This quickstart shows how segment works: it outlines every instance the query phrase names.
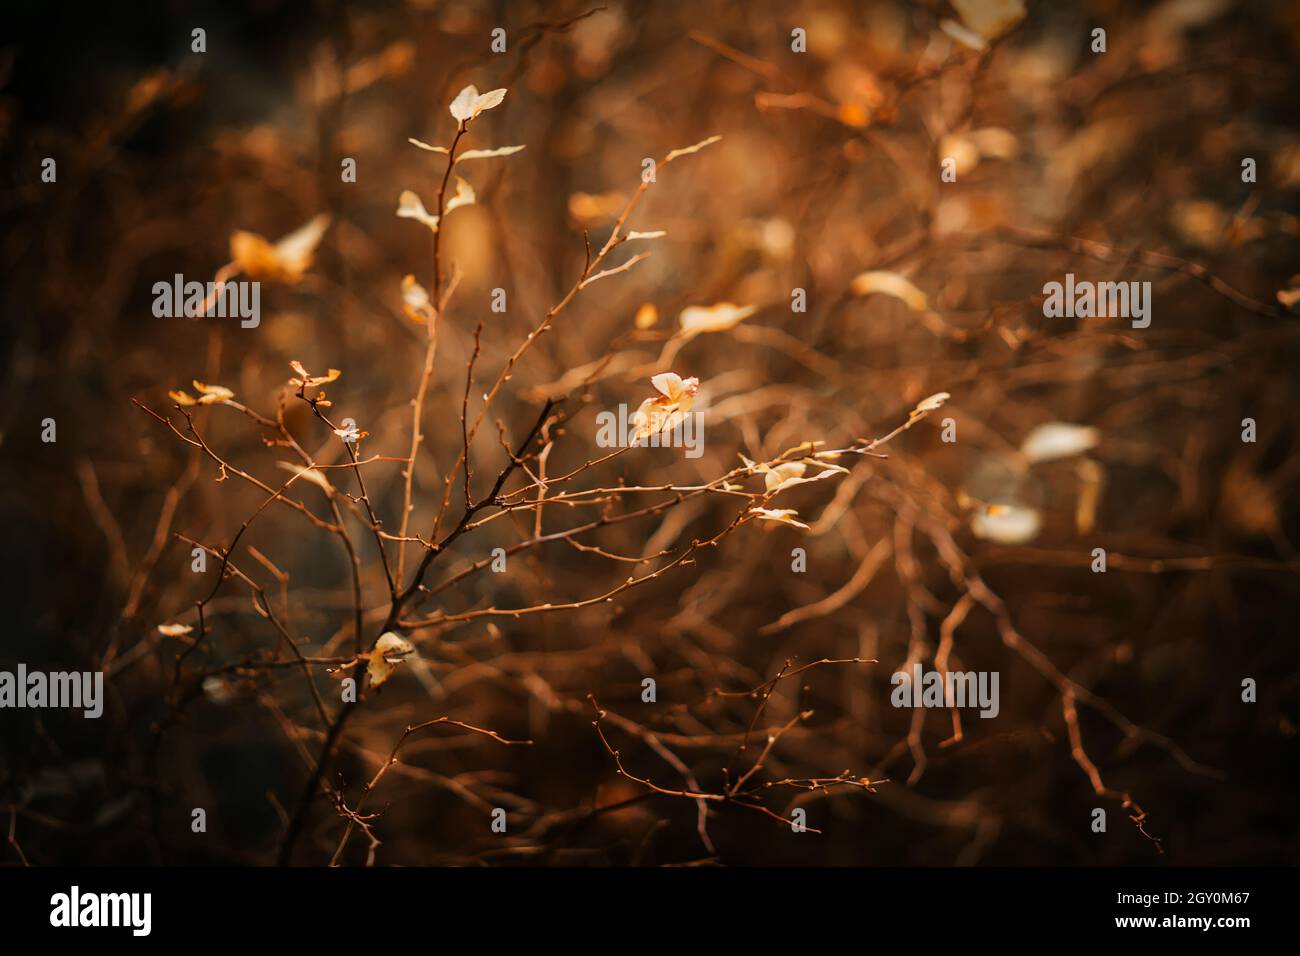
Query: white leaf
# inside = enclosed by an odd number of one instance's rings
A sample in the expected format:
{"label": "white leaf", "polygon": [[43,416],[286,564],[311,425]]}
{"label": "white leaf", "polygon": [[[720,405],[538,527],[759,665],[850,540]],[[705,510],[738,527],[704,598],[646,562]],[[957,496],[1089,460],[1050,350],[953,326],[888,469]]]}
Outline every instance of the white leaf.
{"label": "white leaf", "polygon": [[476,116],[483,111],[494,108],[502,103],[507,91],[505,88],[499,88],[478,96],[475,103],[473,115]]}
{"label": "white leaf", "polygon": [[431,145],[414,138],[408,138],[408,142],[424,150],[442,154],[446,154],[450,151],[445,147]]}
{"label": "white leaf", "polygon": [[1035,427],[1024,440],[1020,450],[1030,462],[1040,462],[1069,457],[1091,450],[1100,441],[1100,433],[1096,428],[1067,423],[1053,422]]}
{"label": "white leaf", "polygon": [[401,218],[410,218],[422,223],[435,232],[438,230],[439,217],[431,214],[427,211],[419,196],[411,190],[403,190],[399,197],[399,206],[396,211],[396,215]]}
{"label": "white leaf", "polygon": [[459,121],[463,122],[471,118],[473,114],[474,105],[478,97],[478,92],[476,86],[468,85],[460,91],[449,106],[450,114]]}
{"label": "white leaf", "polygon": [[517,145],[488,149],[475,149],[465,151],[457,156],[456,162],[467,161],[465,160],[499,157],[512,155],[525,149],[526,145]]}
{"label": "white leaf", "polygon": [[415,652],[415,646],[409,641],[392,631],[383,634],[376,643],[370,655],[367,671],[371,687],[379,687],[389,679],[397,666],[408,656]]}
{"label": "white leaf", "polygon": [[769,492],[779,489],[787,479],[798,478],[803,475],[807,466],[800,462],[788,462],[766,470],[765,475],[765,489]]}
{"label": "white leaf", "polygon": [[765,490],[770,496],[796,485],[813,482],[830,477],[847,469],[837,468],[824,470],[811,477],[804,477],[808,463],[801,461],[783,463],[764,471]]}
{"label": "white leaf", "polygon": [[809,531],[809,526],[803,522],[796,519],[797,511],[792,509],[770,509],[759,507],[752,507],[749,513],[755,515],[758,519],[771,521],[786,524]]}
{"label": "white leaf", "polygon": [[444,214],[448,214],[455,209],[460,207],[475,204],[476,196],[472,186],[460,177],[456,177],[456,194],[445,203]]}
{"label": "white leaf", "polygon": [[689,338],[702,333],[724,331],[732,328],[758,310],[756,306],[739,306],[729,302],[722,302],[709,307],[697,306],[688,307],[680,313],[679,322],[683,333]]}
{"label": "white leaf", "polygon": [[[274,249],[280,258],[296,267],[301,262],[304,269],[309,262],[312,254],[331,222],[331,216],[327,214],[319,214],[298,229],[284,236],[275,243]],[[304,258],[307,262],[303,263]]]}
{"label": "white leaf", "polygon": [[475,86],[470,85],[463,88],[450,105],[449,109],[454,118],[463,123],[473,119],[482,112],[500,105],[507,91],[503,88],[493,90],[483,94],[479,94]]}
{"label": "white leaf", "polygon": [[972,530],[976,537],[996,543],[1009,545],[1026,543],[1037,537],[1041,527],[1041,517],[1036,509],[1014,505],[993,505],[976,513],[972,519]]}
{"label": "white leaf", "polygon": [[946,392],[940,392],[927,397],[917,404],[914,413],[928,412],[937,410],[950,398],[950,394]]}

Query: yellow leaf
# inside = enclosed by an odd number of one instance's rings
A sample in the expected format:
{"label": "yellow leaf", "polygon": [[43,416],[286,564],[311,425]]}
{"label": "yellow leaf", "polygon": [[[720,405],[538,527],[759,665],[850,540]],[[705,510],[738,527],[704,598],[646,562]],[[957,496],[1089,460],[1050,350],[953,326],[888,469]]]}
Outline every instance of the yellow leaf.
{"label": "yellow leaf", "polygon": [[925,311],[928,306],[927,296],[907,279],[895,272],[883,271],[869,271],[859,275],[852,280],[850,291],[857,296],[863,296],[875,293],[881,293],[903,300],[912,310]]}
{"label": "yellow leaf", "polygon": [[685,379],[673,372],[664,372],[651,377],[651,383],[663,396],[671,401],[680,402],[692,400],[698,389],[699,383],[698,378],[693,377]]}
{"label": "yellow leaf", "polygon": [[253,280],[280,281],[290,284],[296,284],[312,263],[315,249],[331,221],[329,214],[320,214],[298,229],[282,238],[273,245],[259,234],[238,230],[232,233],[230,244],[232,257],[246,275]]}
{"label": "yellow leaf", "polygon": [[369,657],[367,672],[371,687],[378,687],[387,682],[398,665],[407,657],[415,652],[414,644],[391,631],[382,635],[376,643]]}
{"label": "yellow leaf", "polygon": [[1093,460],[1085,458],[1079,461],[1076,470],[1079,480],[1079,491],[1076,506],[1076,529],[1081,534],[1089,534],[1093,531],[1105,476],[1102,466]]}
{"label": "yellow leaf", "polygon": [[433,317],[435,312],[427,290],[416,281],[413,275],[408,274],[401,280],[401,293],[404,312],[409,319],[416,322],[426,322]]}
{"label": "yellow leaf", "polygon": [[729,302],[722,302],[709,307],[697,306],[688,307],[681,312],[679,320],[682,331],[688,339],[702,333],[724,331],[732,328],[757,311],[757,306],[739,306]]}
{"label": "yellow leaf", "polygon": [[650,303],[645,303],[638,310],[635,316],[634,323],[635,327],[639,330],[646,330],[657,324],[659,317],[657,307]]}
{"label": "yellow leaf", "polygon": [[631,418],[636,438],[642,438],[674,428],[691,408],[699,386],[699,379],[693,377],[685,379],[673,372],[664,372],[651,377],[651,383],[660,395],[643,401]]}
{"label": "yellow leaf", "polygon": [[292,369],[296,372],[298,377],[290,379],[290,385],[301,388],[311,388],[334,381],[341,375],[340,370],[332,368],[323,376],[314,376],[308,372],[299,360],[291,360],[290,364]]}
{"label": "yellow leaf", "polygon": [[220,385],[208,385],[195,380],[191,382],[195,389],[201,393],[197,404],[211,404],[235,397],[233,391]]}

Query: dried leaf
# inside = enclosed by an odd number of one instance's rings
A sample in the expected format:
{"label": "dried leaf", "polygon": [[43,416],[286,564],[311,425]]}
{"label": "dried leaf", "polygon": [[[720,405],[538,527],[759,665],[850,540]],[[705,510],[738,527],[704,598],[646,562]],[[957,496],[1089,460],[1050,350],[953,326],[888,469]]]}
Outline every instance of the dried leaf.
{"label": "dried leaf", "polygon": [[732,328],[757,311],[757,306],[739,306],[729,302],[722,302],[709,307],[697,306],[688,307],[681,312],[679,319],[682,332],[688,339],[702,333],[724,331]]}
{"label": "dried leaf", "polygon": [[233,391],[223,386],[217,385],[208,385],[195,380],[191,384],[201,394],[198,400],[198,404],[211,404],[235,397]]}
{"label": "dried leaf", "polygon": [[301,388],[312,388],[335,381],[341,374],[339,369],[330,368],[324,376],[314,376],[308,372],[299,360],[291,360],[290,367],[296,372],[298,377],[290,379],[290,385]]}
{"label": "dried leaf", "polygon": [[1066,423],[1052,422],[1036,426],[1026,437],[1021,446],[1021,453],[1031,462],[1041,462],[1074,456],[1090,450],[1096,446],[1100,439],[1100,433],[1096,428]]}
{"label": "dried leaf", "polygon": [[838,466],[832,466],[812,476],[804,476],[808,463],[800,461],[783,463],[767,470],[764,476],[765,490],[769,495],[774,495],[790,487],[802,484],[815,482],[833,476],[837,473],[848,471]]}
{"label": "dried leaf", "polygon": [[1036,509],[1014,505],[995,505],[974,513],[971,524],[973,533],[980,539],[1008,545],[1025,543],[1037,537],[1041,528],[1041,516]]}
{"label": "dried leaf", "polygon": [[690,402],[698,390],[699,379],[695,377],[684,379],[676,373],[670,371],[654,375],[651,379],[652,385],[668,400],[676,402]]}
{"label": "dried leaf", "polygon": [[809,526],[796,518],[798,511],[791,509],[770,509],[759,507],[750,508],[749,513],[754,515],[759,519],[785,524],[805,530],[809,530]]}
{"label": "dried leaf", "polygon": [[457,163],[468,160],[508,156],[524,150],[526,145],[517,145],[488,149],[478,149],[468,150],[458,155],[456,159]]}
{"label": "dried leaf", "polygon": [[448,214],[453,210],[462,206],[471,205],[476,202],[476,195],[471,185],[457,175],[456,180],[456,194],[445,203],[444,214]]}
{"label": "dried leaf", "polygon": [[635,437],[640,438],[670,430],[679,423],[692,406],[699,387],[699,379],[694,377],[684,379],[674,372],[664,372],[651,377],[651,384],[661,395],[645,399],[631,417]]}
{"label": "dried leaf", "polygon": [[442,154],[449,154],[448,147],[437,146],[429,144],[414,138],[408,138],[408,142],[424,150]]}
{"label": "dried leaf", "polygon": [[404,313],[411,320],[417,322],[426,322],[433,318],[435,311],[427,290],[416,281],[413,275],[408,274],[401,280],[401,293]]}
{"label": "dried leaf", "polygon": [[929,307],[926,295],[906,278],[895,272],[885,271],[870,271],[858,275],[851,281],[850,290],[855,296],[863,296],[875,293],[886,294],[901,300],[915,311],[925,311]]}
{"label": "dried leaf", "polygon": [[477,117],[481,112],[499,106],[508,90],[501,88],[480,95],[474,85],[469,85],[462,89],[449,106],[450,113],[463,124]]}
{"label": "dried leaf", "polygon": [[233,232],[230,241],[231,256],[240,268],[251,280],[280,281],[290,284],[296,284],[312,263],[315,249],[331,222],[329,214],[320,214],[298,229],[285,236],[273,245],[259,234],[240,230]]}
{"label": "dried leaf", "polygon": [[918,414],[938,410],[950,398],[950,394],[946,392],[940,392],[927,397],[919,402],[915,408],[913,414]]}
{"label": "dried leaf", "polygon": [[399,205],[396,211],[396,215],[401,218],[410,218],[422,223],[435,232],[438,231],[439,217],[428,212],[417,194],[410,190],[403,190],[399,197]]}
{"label": "dried leaf", "polygon": [[[849,474],[850,470],[843,466],[829,463],[825,460],[820,460],[816,458],[804,459],[804,464],[819,467],[826,471],[816,477],[820,478],[828,474],[836,473]],[[835,458],[839,457],[839,453],[818,453],[826,458]]]}
{"label": "dried leaf", "polygon": [[778,489],[786,479],[801,477],[807,468],[802,462],[788,462],[766,469],[764,477],[766,491],[771,492]]}
{"label": "dried leaf", "polygon": [[416,650],[412,643],[394,632],[383,633],[377,641],[369,656],[367,674],[372,688],[380,687],[389,680],[398,665]]}

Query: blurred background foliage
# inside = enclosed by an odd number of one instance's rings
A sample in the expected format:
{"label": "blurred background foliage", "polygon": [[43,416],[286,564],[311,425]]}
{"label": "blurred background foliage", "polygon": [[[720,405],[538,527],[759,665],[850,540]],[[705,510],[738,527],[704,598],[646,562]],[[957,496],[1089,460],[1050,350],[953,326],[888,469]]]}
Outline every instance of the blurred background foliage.
{"label": "blurred background foliage", "polygon": [[[583,485],[698,483],[801,442],[885,435],[927,394],[948,391],[950,404],[843,478],[785,492],[813,531],[750,524],[685,566],[600,606],[412,634],[432,680],[404,671],[357,715],[326,781],[358,792],[408,724],[446,714],[536,744],[522,749],[451,731],[413,739],[373,800],[379,863],[1205,864],[1297,862],[1297,448],[1295,315],[1300,157],[1295,108],[1300,10],[1287,1],[1033,2],[975,50],[955,36],[1004,3],[882,2],[245,2],[82,7],[63,18],[44,3],[6,3],[0,49],[4,317],[0,333],[0,517],[5,536],[0,667],[109,668],[110,705],[97,723],[54,712],[1,712],[0,807],[31,862],[271,862],[322,736],[296,671],[229,672],[198,684],[179,710],[172,666],[184,643],[157,634],[209,590],[170,531],[224,545],[263,497],[195,459],[130,400],[167,412],[167,390],[215,381],[266,415],[295,361],[344,373],[329,389],[335,412],[369,432],[364,453],[406,455],[424,331],[401,313],[400,278],[431,284],[431,234],[394,213],[402,189],[435,195],[444,160],[406,142],[450,143],[449,101],[464,84],[510,92],[470,128],[470,148],[527,144],[523,153],[461,166],[479,201],[444,223],[444,252],[462,278],[444,317],[417,471],[413,528],[425,535],[460,444],[459,407],[476,324],[484,324],[477,382],[487,381],[584,268],[584,230],[599,245],[639,181],[643,160],[718,134],[721,142],[662,171],[630,225],[668,233],[634,269],[585,289],[522,364],[492,414],[517,441],[546,397],[566,396],[552,474],[594,458],[597,411],[640,402],[683,307],[726,301],[758,307],[740,326],[675,344],[674,371],[699,377],[708,430],[702,458],[656,448],[621,457]],[[1002,602],[1018,634],[1129,720],[1179,745],[1205,772],[1080,704],[1081,737],[1108,786],[1135,796],[1163,856],[1072,760],[1059,689],[1006,644],[996,616],[977,606],[956,631],[953,668],[1001,671],[1001,716],[967,719],[955,745],[947,713],[925,718],[923,774],[906,742],[914,714],[888,706],[889,676],[914,654],[931,663],[945,617],[966,589],[942,556],[943,532]],[[772,778],[853,774],[890,779],[875,790],[772,791],[777,814],[802,805],[820,836],[724,806],[696,833],[696,805],[620,778],[593,730],[587,694],[666,745],[705,788],[717,788],[757,702],[710,693],[752,689],[794,661],[858,656],[880,663],[816,668],[778,685],[760,727],[815,711],[773,751]],[[235,229],[278,238],[322,212],[333,220],[302,283],[263,286],[261,325],[153,318],[151,285],[177,274],[207,282],[227,261]],[[350,631],[346,556],[289,510],[272,508],[249,529],[234,560],[280,598],[279,583],[244,551],[250,544],[288,575],[287,613],[306,653],[329,652]],[[443,591],[428,608],[520,607],[585,598],[618,585],[632,567],[556,542]],[[1153,282],[1153,323],[1043,317],[1042,286],[1070,272],[1082,279]],[[718,532],[736,508],[708,497],[582,539],[616,554],[646,555]],[[187,677],[274,650],[274,636],[235,581],[214,601],[211,640],[187,662]],[[284,480],[253,423],[226,408],[199,413],[206,441],[269,483]],[[1086,454],[1029,466],[1017,449],[1035,427],[1057,421],[1096,429]],[[533,516],[491,524],[438,560],[443,575],[530,536]],[[684,776],[641,735],[606,724],[631,771],[676,789]],[[328,861],[343,822],[319,799],[296,860]],[[924,308],[853,290],[856,275],[895,271],[926,295]],[[390,528],[401,512],[401,464],[373,465],[371,494]],[[288,404],[287,423],[326,462],[343,454],[303,405]],[[1036,514],[1034,534],[975,533],[990,504]],[[481,494],[504,458],[490,423],[473,455]],[[358,532],[370,612],[385,592],[373,541]],[[769,625],[848,586],[842,607],[787,627]],[[511,811],[506,837],[487,827],[494,806]],[[1111,814],[1106,835],[1089,832],[1092,806]],[[207,808],[209,832],[190,832],[191,808]],[[58,159],[57,185],[39,182],[45,156]],[[1094,547],[1123,558],[1091,574]],[[1244,677],[1259,681],[1259,703],[1240,702]],[[958,182],[940,182],[940,159],[957,159]],[[642,677],[657,678],[658,702],[641,703]],[[57,444],[39,441],[44,417],[58,421]],[[878,543],[890,550],[875,575],[864,571]],[[794,547],[807,548],[808,572],[791,573]],[[207,53],[190,52],[192,28],[206,29]],[[507,52],[489,51],[492,28],[506,29]],[[1257,160],[1258,182],[1242,183],[1242,158]],[[507,290],[508,311],[489,310],[492,289]],[[807,313],[791,312],[792,289],[807,290]],[[356,159],[356,183],[340,181],[342,158]],[[648,303],[660,318],[644,329],[633,318]],[[1106,53],[1090,51],[1095,26],[1107,29]],[[791,52],[793,28],[806,30],[807,54]],[[955,420],[958,442],[941,441],[941,418]]]}

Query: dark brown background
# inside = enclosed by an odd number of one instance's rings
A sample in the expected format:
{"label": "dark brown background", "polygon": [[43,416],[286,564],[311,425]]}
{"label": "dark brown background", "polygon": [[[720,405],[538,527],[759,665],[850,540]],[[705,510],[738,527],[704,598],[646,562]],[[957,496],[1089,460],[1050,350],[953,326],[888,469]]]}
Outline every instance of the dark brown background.
{"label": "dark brown background", "polygon": [[[424,775],[390,773],[375,800],[380,863],[1206,864],[1297,863],[1297,367],[1296,321],[1274,298],[1300,268],[1295,201],[1300,177],[1295,101],[1300,23],[1293,4],[1239,2],[1198,18],[1195,3],[1031,3],[1029,17],[987,57],[933,58],[945,3],[626,3],[563,27],[596,4],[254,4],[6,5],[0,51],[4,316],[0,331],[1,666],[95,669],[109,646],[146,649],[113,681],[106,717],[92,723],[54,712],[0,713],[0,821],[32,863],[270,862],[307,772],[284,727],[313,723],[299,675],[273,672],[230,683],[226,701],[200,695],[173,724],[168,699],[177,644],[157,641],[156,624],[184,617],[199,592],[181,544],[165,548],[130,619],[121,614],[167,493],[187,469],[184,449],[129,399],[166,411],[166,391],[203,378],[268,411],[293,359],[344,370],[330,397],[372,433],[366,450],[403,455],[422,347],[397,307],[401,275],[430,279],[428,234],[392,213],[401,188],[432,195],[442,166],[405,139],[449,140],[448,103],[463,84],[510,88],[505,103],[475,123],[473,147],[527,143],[524,153],[466,167],[480,202],[448,222],[445,241],[466,275],[443,323],[418,489],[427,502],[458,445],[457,408],[474,324],[484,319],[483,380],[582,269],[584,224],[602,242],[611,219],[577,220],[570,196],[632,193],[642,160],[720,132],[722,143],[665,171],[631,225],[669,231],[646,263],[583,292],[495,410],[518,435],[537,414],[532,389],[610,351],[660,348],[628,337],[637,306],[653,301],[671,328],[681,307],[729,299],[763,306],[745,325],[783,330],[780,348],[705,335],[684,350],[676,370],[727,385],[732,414],[710,422],[705,456],[694,462],[655,450],[601,473],[600,483],[695,481],[812,437],[835,441],[888,432],[923,395],[948,390],[961,439],[948,447],[928,422],[896,441],[879,480],[922,490],[1030,642],[1137,724],[1169,737],[1223,779],[1188,772],[1158,746],[1131,746],[1090,708],[1080,710],[1085,744],[1108,784],[1136,796],[1165,855],[1092,790],[1067,744],[1058,692],[1001,643],[991,616],[977,609],[958,633],[962,667],[1001,671],[1002,716],[966,720],[967,741],[941,751],[946,716],[927,723],[928,770],[913,788],[905,749],[876,795],[849,791],[806,804],[818,837],[730,808],[710,820],[716,855],[698,841],[693,803],[662,795],[594,816],[583,809],[636,797],[644,789],[617,777],[583,710],[548,709],[535,676],[569,702],[586,696],[661,733],[736,733],[753,712],[746,700],[702,705],[712,689],[743,690],[773,675],[787,658],[878,656],[880,665],[821,669],[782,685],[770,709],[783,722],[801,699],[816,715],[777,750],[780,777],[872,772],[905,737],[910,714],[887,707],[888,676],[905,658],[911,626],[894,562],[837,614],[766,637],[758,628],[839,588],[896,518],[867,492],[855,499],[852,523],[811,538],[750,525],[698,561],[599,609],[504,621],[494,642],[480,624],[420,640],[446,696],[435,700],[405,672],[353,724],[332,781],[357,789],[406,724],[446,713],[537,744],[508,750],[480,738],[434,733],[403,753]],[[975,540],[958,503],[1034,425],[1057,419],[1098,426],[1106,484],[1093,533],[1076,531],[1073,464],[1043,465],[1027,492],[1046,515],[1042,535],[1025,548]],[[261,327],[153,318],[151,284],[177,273],[206,280],[225,262],[232,229],[279,237],[322,210],[336,217],[306,284],[263,288]],[[316,648],[348,620],[345,565],[312,529],[273,509],[245,538],[290,572],[294,631]],[[628,570],[557,544],[449,593],[454,609],[580,598],[613,586]],[[1081,278],[1154,281],[1152,328],[1043,318],[1038,292],[1070,270]],[[172,530],[225,543],[260,499],[204,466],[180,499]],[[1005,225],[1192,260],[1265,307],[1244,309],[1196,278],[1123,257],[1109,264],[997,229]],[[937,136],[962,126],[1007,128],[1020,152],[939,184]],[[846,296],[852,276],[872,267],[904,270],[961,336],[934,335],[894,300]],[[198,671],[265,650],[272,636],[231,584]],[[612,378],[568,400],[574,416],[553,468],[592,454],[595,411],[649,395],[646,381]],[[233,460],[272,480],[271,459],[248,422],[220,408],[206,413],[205,436]],[[1212,557],[1207,570],[1086,570],[1093,546],[1143,559]],[[341,823],[320,800],[296,860],[327,861]],[[946,607],[960,595],[931,547],[917,539],[921,580]],[[673,788],[678,775],[636,739],[618,737],[629,767]],[[717,786],[730,747],[681,750],[703,786]],[[520,538],[503,522],[447,557],[450,568]],[[658,526],[647,522],[591,540],[619,553],[637,552]],[[834,493],[833,483],[789,492],[782,505],[816,517]],[[790,110],[762,103],[761,93],[809,93],[820,106]],[[385,515],[401,504],[396,465],[374,490]],[[711,504],[682,535],[713,533],[732,511]],[[484,806],[512,806],[509,840],[490,834]],[[372,542],[366,541],[370,608],[382,597]],[[328,440],[299,409],[290,421],[318,447]],[[719,54],[700,34],[756,58],[748,67]],[[1100,804],[1111,816],[1107,835],[1089,832],[1089,811]],[[482,474],[500,465],[494,434],[481,444]],[[1108,53],[1087,51],[1091,26],[1108,27]],[[809,574],[790,574],[789,550],[808,547]],[[42,157],[58,157],[58,185],[38,182]],[[659,704],[638,702],[644,675],[659,679]],[[488,290],[507,288],[510,312],[489,313]],[[790,53],[791,27],[809,30],[810,53]],[[358,159],[358,183],[339,182],[339,157]],[[191,27],[207,28],[208,54],[189,54]],[[487,52],[492,27],[508,29],[509,52]],[[792,287],[808,289],[808,314],[788,311]],[[189,832],[193,806],[208,809],[209,833]],[[1259,703],[1240,703],[1241,678],[1259,681]],[[1259,184],[1239,180],[1245,155],[1259,160]],[[1238,440],[1244,416],[1259,422],[1256,445]],[[44,417],[58,420],[58,444],[39,442]],[[814,348],[835,371],[798,360],[800,347]],[[838,109],[869,111],[866,126],[837,120]],[[922,633],[933,647],[940,617],[926,614]]]}

